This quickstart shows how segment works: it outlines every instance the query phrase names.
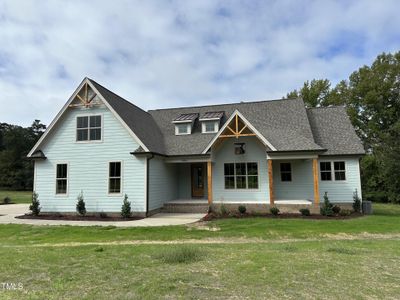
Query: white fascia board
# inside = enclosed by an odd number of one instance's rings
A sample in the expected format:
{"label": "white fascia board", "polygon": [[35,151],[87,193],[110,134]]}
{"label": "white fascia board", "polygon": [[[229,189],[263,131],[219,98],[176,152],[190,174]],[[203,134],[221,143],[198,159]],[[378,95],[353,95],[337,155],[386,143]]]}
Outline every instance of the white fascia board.
{"label": "white fascia board", "polygon": [[214,137],[201,154],[206,154],[209,149],[214,143],[226,128],[236,115],[238,115],[242,120],[256,135],[263,143],[263,144],[268,146],[271,150],[276,151],[276,148],[263,136],[255,129],[253,125],[251,125],[249,121],[236,109]]}
{"label": "white fascia board", "polygon": [[100,98],[107,107],[113,114],[116,118],[116,119],[120,121],[120,122],[123,126],[135,140],[146,152],[149,152],[149,150],[144,144],[130,128],[123,120],[119,115],[112,107],[97,89],[91,84],[90,80],[88,80],[88,83],[89,85],[95,92]]}
{"label": "white fascia board", "polygon": [[87,77],[85,77],[77,88],[55,117],[47,128],[43,135],[40,138],[28,154],[27,157],[31,157],[32,155],[38,148],[55,125],[71,103],[87,81],[88,83],[89,81]]}

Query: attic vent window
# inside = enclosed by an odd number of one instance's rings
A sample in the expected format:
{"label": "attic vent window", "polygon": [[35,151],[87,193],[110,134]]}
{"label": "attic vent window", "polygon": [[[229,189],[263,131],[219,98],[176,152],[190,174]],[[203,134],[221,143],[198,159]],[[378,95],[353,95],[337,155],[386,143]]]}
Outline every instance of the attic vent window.
{"label": "attic vent window", "polygon": [[181,114],[171,122],[175,124],[175,135],[186,135],[191,134],[194,122],[198,118],[199,114],[197,113],[189,113],[185,114]]}
{"label": "attic vent window", "polygon": [[222,118],[223,114],[223,112],[205,112],[207,113],[203,114],[199,120],[201,122],[202,126],[202,133],[214,133],[218,132],[221,118]]}

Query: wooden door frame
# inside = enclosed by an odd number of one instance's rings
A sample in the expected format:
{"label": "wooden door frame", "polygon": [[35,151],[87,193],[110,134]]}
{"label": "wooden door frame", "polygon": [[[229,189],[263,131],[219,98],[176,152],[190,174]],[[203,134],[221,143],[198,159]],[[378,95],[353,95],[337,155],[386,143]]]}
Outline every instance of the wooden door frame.
{"label": "wooden door frame", "polygon": [[[191,173],[191,197],[194,198],[204,198],[205,190],[205,164],[203,163],[193,163],[189,164],[192,166],[190,167]],[[193,175],[193,171],[195,166],[200,166],[202,167],[202,171],[203,187],[203,194],[200,196],[194,196],[194,192]]]}

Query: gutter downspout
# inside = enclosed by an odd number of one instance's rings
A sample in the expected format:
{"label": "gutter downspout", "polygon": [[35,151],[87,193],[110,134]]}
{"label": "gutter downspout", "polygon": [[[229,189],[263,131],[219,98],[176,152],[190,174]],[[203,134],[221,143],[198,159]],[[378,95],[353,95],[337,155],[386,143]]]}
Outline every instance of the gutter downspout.
{"label": "gutter downspout", "polygon": [[150,160],[154,158],[154,154],[152,153],[151,152],[151,156],[147,156],[146,160],[146,217],[148,217],[149,211],[149,185],[150,173],[149,175],[150,170],[149,166],[150,164]]}

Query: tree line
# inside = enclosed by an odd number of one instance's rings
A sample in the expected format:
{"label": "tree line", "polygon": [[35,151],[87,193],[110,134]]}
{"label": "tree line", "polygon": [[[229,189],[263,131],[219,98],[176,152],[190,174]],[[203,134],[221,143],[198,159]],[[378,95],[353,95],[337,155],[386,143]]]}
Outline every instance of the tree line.
{"label": "tree line", "polygon": [[361,175],[364,198],[376,201],[400,203],[400,51],[393,54],[389,53],[384,53],[378,56],[370,66],[363,66],[351,74],[348,79],[341,81],[334,87],[328,79],[314,79],[310,81],[306,81],[300,89],[289,92],[285,97],[290,98],[302,97],[307,107],[321,107],[335,105],[344,105],[347,109],[350,119],[363,143],[367,153],[361,160]]}
{"label": "tree line", "polygon": [[[363,66],[351,74],[348,79],[343,80],[334,86],[328,79],[314,79],[305,82],[300,89],[289,92],[285,97],[290,98],[302,97],[307,107],[319,107],[335,105],[344,105],[347,109],[350,119],[363,143],[367,153],[361,160],[361,174],[364,199],[379,201],[400,203],[400,51],[394,54],[384,53],[378,56],[370,66]],[[0,122],[0,188],[21,189],[32,189],[33,183],[33,163],[26,159],[26,155],[43,133],[46,127],[36,119],[31,126],[26,128]]]}
{"label": "tree line", "polygon": [[25,127],[4,123],[0,123],[0,188],[6,189],[23,190],[31,190],[33,187],[33,162],[27,159],[26,156],[41,136],[46,128],[46,126],[39,121],[41,120],[35,120],[30,127]]}

